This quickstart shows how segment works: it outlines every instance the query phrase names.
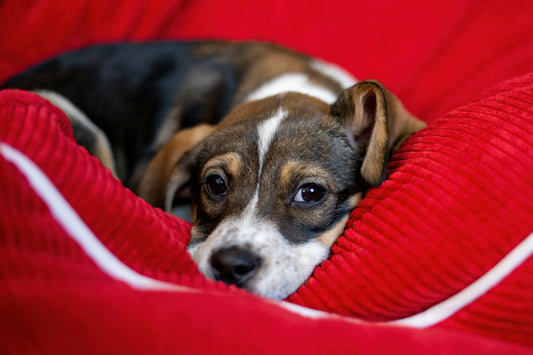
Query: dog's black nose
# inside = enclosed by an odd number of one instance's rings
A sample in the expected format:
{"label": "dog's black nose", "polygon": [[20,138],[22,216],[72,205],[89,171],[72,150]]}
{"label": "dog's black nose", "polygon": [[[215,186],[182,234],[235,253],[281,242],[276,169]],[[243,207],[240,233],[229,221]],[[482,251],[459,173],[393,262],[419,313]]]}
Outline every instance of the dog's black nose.
{"label": "dog's black nose", "polygon": [[254,275],[259,266],[261,261],[259,257],[248,251],[235,247],[231,247],[219,250],[212,255],[210,259],[211,268],[215,279],[230,284],[234,284],[237,286],[241,286]]}

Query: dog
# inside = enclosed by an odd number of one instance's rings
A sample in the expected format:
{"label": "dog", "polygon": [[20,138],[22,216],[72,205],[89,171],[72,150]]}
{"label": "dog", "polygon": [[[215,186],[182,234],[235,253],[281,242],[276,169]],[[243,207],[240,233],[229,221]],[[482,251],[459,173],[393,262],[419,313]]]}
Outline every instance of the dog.
{"label": "dog", "polygon": [[368,188],[378,186],[384,181],[390,156],[412,134],[426,125],[406,111],[399,100],[380,83],[373,80],[359,82],[339,67],[270,43],[209,41],[187,42],[165,42],[105,44],[79,49],[48,60],[10,79],[2,87],[35,91],[63,110],[72,122],[75,138],[139,196],[154,206],[179,215],[187,204],[193,224],[188,249],[203,275],[272,299],[284,299],[305,282],[316,266],[326,259],[334,242],[342,234],[349,216]]}

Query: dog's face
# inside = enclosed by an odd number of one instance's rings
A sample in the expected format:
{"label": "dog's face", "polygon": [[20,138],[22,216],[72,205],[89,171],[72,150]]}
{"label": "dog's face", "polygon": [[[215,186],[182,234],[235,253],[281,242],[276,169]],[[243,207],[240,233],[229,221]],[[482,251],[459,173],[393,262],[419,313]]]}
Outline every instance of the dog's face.
{"label": "dog's face", "polygon": [[225,126],[205,139],[198,148],[198,164],[192,189],[195,193],[196,213],[189,250],[200,269],[207,276],[240,286],[259,294],[274,298],[283,298],[305,280],[315,266],[327,257],[331,244],[341,234],[348,215],[357,202],[361,188],[357,183],[359,161],[343,135],[331,133],[343,131],[338,123],[327,119],[329,107],[318,100],[310,99],[300,94],[287,94],[283,97],[267,98],[263,102],[244,105],[232,113]]}
{"label": "dog's face", "polygon": [[376,82],[363,82],[344,92],[336,103],[331,106],[317,99],[298,93],[287,93],[243,104],[232,111],[217,128],[203,126],[180,132],[162,150],[150,165],[141,182],[139,194],[151,203],[171,205],[172,200],[188,196],[192,199],[194,222],[189,250],[200,269],[207,277],[233,284],[269,298],[282,299],[297,289],[311,274],[315,266],[327,258],[331,246],[342,232],[351,210],[357,205],[366,187],[379,185],[384,178],[390,153],[406,137],[421,127],[421,123],[408,114],[397,100]]}

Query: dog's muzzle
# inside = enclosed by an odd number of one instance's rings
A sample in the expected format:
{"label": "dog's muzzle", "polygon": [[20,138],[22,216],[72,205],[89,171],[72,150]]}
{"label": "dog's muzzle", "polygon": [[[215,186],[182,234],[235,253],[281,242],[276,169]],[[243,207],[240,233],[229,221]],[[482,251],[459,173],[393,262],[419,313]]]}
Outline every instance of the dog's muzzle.
{"label": "dog's muzzle", "polygon": [[211,270],[215,280],[222,281],[228,284],[233,284],[240,287],[255,274],[261,263],[261,259],[259,257],[248,251],[237,247],[231,247],[217,250],[209,259]]}

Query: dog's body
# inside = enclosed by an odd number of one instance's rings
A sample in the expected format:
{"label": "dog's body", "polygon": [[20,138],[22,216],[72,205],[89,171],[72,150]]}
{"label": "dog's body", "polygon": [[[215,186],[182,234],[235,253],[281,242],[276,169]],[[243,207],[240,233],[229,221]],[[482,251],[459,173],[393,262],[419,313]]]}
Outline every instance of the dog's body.
{"label": "dog's body", "polygon": [[[163,42],[139,44],[116,44],[92,47],[60,56],[31,69],[9,81],[3,87],[35,90],[65,111],[72,122],[77,139],[84,145],[139,195],[153,205],[169,211],[184,200],[192,202],[193,226],[189,250],[205,276],[234,284],[267,297],[284,298],[305,281],[315,266],[327,258],[331,246],[342,231],[349,215],[369,186],[378,186],[384,179],[389,156],[406,138],[424,125],[405,111],[397,99],[377,82],[368,81],[352,86],[356,80],[339,68],[271,44],[258,43],[192,42]],[[97,127],[86,124],[91,120]]]}

